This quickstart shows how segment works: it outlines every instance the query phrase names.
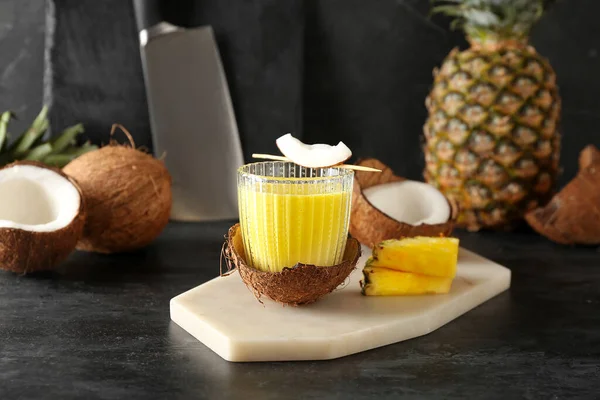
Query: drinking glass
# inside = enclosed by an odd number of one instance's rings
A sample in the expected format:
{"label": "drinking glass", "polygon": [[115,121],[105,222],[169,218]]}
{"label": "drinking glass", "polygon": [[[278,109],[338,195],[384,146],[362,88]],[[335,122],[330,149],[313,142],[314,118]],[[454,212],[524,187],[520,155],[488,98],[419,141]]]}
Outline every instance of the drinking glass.
{"label": "drinking glass", "polygon": [[310,168],[302,167],[290,162],[269,161],[249,164],[239,167],[237,180],[240,222],[247,264],[257,269],[276,273],[287,267],[292,267],[298,263],[326,266],[336,265],[342,261],[348,234],[353,180],[353,170],[338,167],[320,168]]}

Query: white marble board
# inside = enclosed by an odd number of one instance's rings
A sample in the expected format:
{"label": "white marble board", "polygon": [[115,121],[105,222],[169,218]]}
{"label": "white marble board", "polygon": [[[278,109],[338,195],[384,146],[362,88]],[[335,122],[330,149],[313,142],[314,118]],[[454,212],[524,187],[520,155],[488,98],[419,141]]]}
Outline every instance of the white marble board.
{"label": "white marble board", "polygon": [[286,307],[263,298],[264,304],[259,303],[246,287],[237,273],[224,277],[215,278],[172,299],[170,305],[171,319],[192,335],[226,360],[236,362],[259,361],[319,360],[337,358],[427,334],[448,323],[510,287],[511,273],[508,269],[467,250],[460,250],[457,276],[449,294],[399,297],[367,297],[360,294],[359,282],[362,278],[362,267],[368,254],[363,247],[363,257],[345,285],[312,305],[297,307]]}

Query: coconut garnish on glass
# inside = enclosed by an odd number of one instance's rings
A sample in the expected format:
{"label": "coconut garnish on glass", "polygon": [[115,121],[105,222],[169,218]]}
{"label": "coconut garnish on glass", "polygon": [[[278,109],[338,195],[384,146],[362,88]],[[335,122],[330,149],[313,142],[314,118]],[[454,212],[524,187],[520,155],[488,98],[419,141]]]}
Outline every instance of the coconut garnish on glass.
{"label": "coconut garnish on glass", "polygon": [[[307,145],[288,134],[278,139],[277,144],[284,156],[255,155],[256,158],[265,158],[273,160],[248,164],[238,169],[238,191],[240,223],[231,228],[228,234],[225,253],[229,269],[238,269],[244,282],[259,300],[263,295],[283,304],[296,305],[308,304],[331,292],[343,282],[355,267],[362,251],[357,240],[348,236],[350,219],[355,166],[341,164],[353,154],[341,141],[336,147],[323,144]],[[360,168],[364,170],[376,171],[371,168]]]}

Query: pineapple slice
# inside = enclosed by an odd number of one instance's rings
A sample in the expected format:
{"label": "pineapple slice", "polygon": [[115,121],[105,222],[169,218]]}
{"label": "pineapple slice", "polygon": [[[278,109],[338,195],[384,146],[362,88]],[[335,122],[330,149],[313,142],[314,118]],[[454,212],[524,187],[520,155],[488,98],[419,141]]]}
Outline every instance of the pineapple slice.
{"label": "pineapple slice", "polygon": [[448,278],[452,278],[456,275],[458,256],[459,240],[455,238],[429,237],[417,237],[398,240],[394,239],[381,242],[374,248],[372,258],[368,261],[367,266],[374,267],[384,267],[390,269],[430,276]]}
{"label": "pineapple slice", "polygon": [[368,265],[363,269],[364,281],[361,280],[362,294],[369,296],[386,296],[409,295],[432,294],[444,294],[449,292],[452,284],[453,278],[449,277],[441,277],[427,276],[413,273],[403,272],[386,268],[378,267],[373,267]]}

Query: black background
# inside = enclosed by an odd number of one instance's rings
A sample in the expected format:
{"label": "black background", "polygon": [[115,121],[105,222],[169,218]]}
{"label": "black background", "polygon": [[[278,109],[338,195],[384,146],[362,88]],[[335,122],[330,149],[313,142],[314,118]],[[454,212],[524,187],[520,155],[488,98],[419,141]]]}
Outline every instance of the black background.
{"label": "black background", "polygon": [[[275,152],[274,139],[287,132],[293,132],[308,142],[346,142],[357,156],[375,156],[392,165],[397,172],[411,178],[420,178],[423,164],[420,146],[426,113],[424,101],[432,82],[431,72],[454,46],[466,46],[461,32],[449,32],[447,18],[429,15],[429,0],[196,0],[162,1],[165,19],[186,26],[213,24],[226,70],[246,156],[253,152]],[[147,109],[132,3],[122,0],[47,0],[45,5],[39,0],[2,0],[0,35],[2,100],[0,106],[14,109],[24,116],[22,125],[35,114],[44,97],[52,102],[51,118],[55,130],[79,121],[85,122],[88,135],[97,143],[106,143],[111,123],[119,121],[131,129],[139,145],[151,146]],[[557,73],[563,99],[563,183],[575,174],[577,153],[588,143],[600,144],[596,124],[600,118],[600,64],[599,53],[600,29],[596,17],[600,11],[600,3],[595,0],[569,0],[558,3],[533,30],[532,42],[541,54],[549,58]],[[41,84],[46,69],[45,89]]]}

